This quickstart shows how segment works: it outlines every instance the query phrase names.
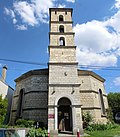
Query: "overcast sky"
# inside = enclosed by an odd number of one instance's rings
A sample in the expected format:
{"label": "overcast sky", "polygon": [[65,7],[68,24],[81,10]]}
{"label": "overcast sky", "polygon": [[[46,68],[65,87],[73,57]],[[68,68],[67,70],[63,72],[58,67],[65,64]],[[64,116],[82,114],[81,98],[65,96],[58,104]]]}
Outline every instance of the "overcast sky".
{"label": "overcast sky", "polygon": [[[17,0],[11,1],[1,0],[0,5],[0,59],[7,59],[21,61],[33,62],[37,62],[42,65],[32,65],[0,60],[0,71],[4,65],[8,65],[7,78],[6,82],[14,88],[15,85],[14,80],[22,74],[30,70],[35,69],[46,68],[48,63],[49,55],[47,51],[47,48],[49,44],[49,38],[48,34],[49,30],[49,8],[55,7],[68,8],[73,8],[73,30],[75,33],[75,44],[77,47],[77,59],[81,68],[85,65],[90,67],[101,66],[92,70],[107,80],[105,84],[107,93],[111,91],[116,92],[114,91],[120,92],[120,0],[21,0]],[[112,70],[108,70],[108,67],[112,68]]]}

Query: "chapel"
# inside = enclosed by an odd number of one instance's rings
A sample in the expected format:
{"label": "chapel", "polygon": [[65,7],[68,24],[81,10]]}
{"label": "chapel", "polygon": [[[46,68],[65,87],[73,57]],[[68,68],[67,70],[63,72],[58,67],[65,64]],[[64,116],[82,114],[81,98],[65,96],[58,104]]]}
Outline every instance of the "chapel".
{"label": "chapel", "polygon": [[16,85],[16,90],[14,94],[11,113],[11,123],[14,124],[16,120],[21,118],[24,119],[28,119],[36,121],[41,122],[51,131],[56,134],[62,131],[69,131],[75,134],[78,128],[82,131],[83,127],[83,121],[82,117],[83,113],[88,112],[92,115],[94,122],[99,123],[107,123],[106,111],[108,107],[107,96],[105,91],[105,87],[104,85],[105,79],[98,75],[92,71],[78,69],[78,63],[76,59],[76,46],[74,42],[74,37],[72,16],[73,10],[72,8],[50,8],[49,10],[50,14],[50,18],[49,25],[50,26],[49,39],[50,42],[48,47],[49,51],[49,57],[48,68],[44,69],[32,70],[26,73],[15,79]]}

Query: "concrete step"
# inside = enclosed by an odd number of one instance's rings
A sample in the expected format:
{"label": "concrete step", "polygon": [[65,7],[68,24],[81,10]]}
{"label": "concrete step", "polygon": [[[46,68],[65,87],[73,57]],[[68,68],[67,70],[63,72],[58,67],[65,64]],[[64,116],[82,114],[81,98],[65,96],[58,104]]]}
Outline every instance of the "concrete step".
{"label": "concrete step", "polygon": [[[71,133],[67,134],[69,133],[59,133],[57,137],[77,137],[77,135],[73,135],[72,133],[70,134]],[[90,136],[88,134],[84,133],[85,134],[80,135],[80,137]]]}
{"label": "concrete step", "polygon": [[75,135],[64,134],[60,134],[60,135],[57,136],[59,137],[78,137]]}

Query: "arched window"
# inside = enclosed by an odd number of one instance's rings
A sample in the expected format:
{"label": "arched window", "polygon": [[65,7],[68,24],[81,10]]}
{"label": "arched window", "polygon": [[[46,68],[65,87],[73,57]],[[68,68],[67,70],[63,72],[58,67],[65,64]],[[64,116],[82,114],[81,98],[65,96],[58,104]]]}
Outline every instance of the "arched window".
{"label": "arched window", "polygon": [[60,41],[60,46],[65,46],[65,38],[64,37],[60,37],[59,43]]}
{"label": "arched window", "polygon": [[18,118],[22,117],[23,106],[24,94],[24,89],[21,89],[19,93],[18,105],[17,112],[17,116]]}
{"label": "arched window", "polygon": [[101,88],[100,90],[99,88],[99,96],[101,109],[102,114],[105,115],[105,109],[103,97]]}
{"label": "arched window", "polygon": [[60,33],[64,33],[64,26],[62,25],[59,26],[59,31]]}
{"label": "arched window", "polygon": [[60,15],[59,17],[59,21],[65,21],[63,19],[63,15]]}

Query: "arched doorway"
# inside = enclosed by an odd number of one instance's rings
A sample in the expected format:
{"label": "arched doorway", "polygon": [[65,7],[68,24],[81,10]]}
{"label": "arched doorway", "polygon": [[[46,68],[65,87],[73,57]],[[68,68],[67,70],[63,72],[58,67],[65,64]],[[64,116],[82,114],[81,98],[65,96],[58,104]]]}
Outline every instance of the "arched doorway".
{"label": "arched doorway", "polygon": [[70,106],[71,104],[71,102],[68,98],[65,97],[61,98],[58,102],[58,107],[59,105],[58,110],[58,128],[59,132],[68,131],[72,131],[72,110]]}

